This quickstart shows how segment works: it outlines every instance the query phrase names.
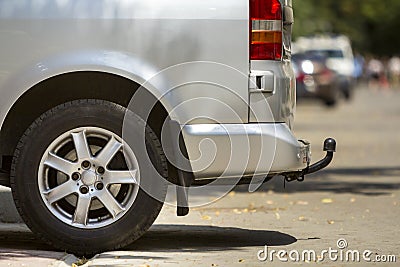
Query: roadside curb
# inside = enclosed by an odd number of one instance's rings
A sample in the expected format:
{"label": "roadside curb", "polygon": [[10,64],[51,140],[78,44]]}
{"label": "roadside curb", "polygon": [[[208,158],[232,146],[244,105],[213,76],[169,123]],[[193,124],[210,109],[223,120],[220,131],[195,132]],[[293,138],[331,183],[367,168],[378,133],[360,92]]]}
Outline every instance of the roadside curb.
{"label": "roadside curb", "polygon": [[23,223],[23,221],[19,215],[15,206],[12,195],[11,190],[12,189],[2,186],[0,186],[0,201],[1,205],[0,216],[0,222],[3,223]]}

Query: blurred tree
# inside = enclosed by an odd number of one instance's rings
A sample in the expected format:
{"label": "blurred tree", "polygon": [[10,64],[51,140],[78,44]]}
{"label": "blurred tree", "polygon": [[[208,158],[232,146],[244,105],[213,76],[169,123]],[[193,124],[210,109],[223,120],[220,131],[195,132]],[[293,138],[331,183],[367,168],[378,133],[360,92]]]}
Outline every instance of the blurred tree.
{"label": "blurred tree", "polygon": [[371,53],[388,56],[398,54],[400,54],[400,37],[396,33],[400,28],[400,0],[307,0],[294,0],[295,15],[296,19],[294,30],[294,37],[322,33],[346,34],[350,37],[356,50],[366,53]]}

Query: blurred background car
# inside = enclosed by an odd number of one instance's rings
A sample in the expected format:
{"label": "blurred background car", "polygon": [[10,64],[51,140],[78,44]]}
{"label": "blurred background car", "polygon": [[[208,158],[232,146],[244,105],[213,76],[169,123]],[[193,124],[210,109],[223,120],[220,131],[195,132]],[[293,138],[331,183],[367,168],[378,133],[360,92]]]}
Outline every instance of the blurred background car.
{"label": "blurred background car", "polygon": [[337,102],[340,94],[340,90],[336,72],[330,69],[327,64],[327,57],[320,53],[310,52],[306,52],[304,53],[297,53],[292,56],[292,62],[296,77],[297,95],[298,98],[319,98],[328,106],[334,106]]}
{"label": "blurred background car", "polygon": [[354,56],[349,38],[343,35],[329,35],[317,35],[310,37],[302,37],[298,38],[295,44],[297,50],[304,53],[308,52],[314,54],[318,54],[326,58],[326,64],[328,68],[334,71],[338,74],[337,81],[343,96],[347,99],[351,99],[354,82]]}

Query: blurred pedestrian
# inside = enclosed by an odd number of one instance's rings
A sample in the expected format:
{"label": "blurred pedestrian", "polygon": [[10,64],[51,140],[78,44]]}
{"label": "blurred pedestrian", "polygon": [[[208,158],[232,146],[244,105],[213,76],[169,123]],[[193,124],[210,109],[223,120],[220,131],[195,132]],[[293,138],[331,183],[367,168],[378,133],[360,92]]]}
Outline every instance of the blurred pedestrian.
{"label": "blurred pedestrian", "polygon": [[399,88],[400,82],[400,58],[396,56],[394,56],[389,60],[388,67],[389,74],[391,86],[395,88]]}
{"label": "blurred pedestrian", "polygon": [[367,71],[369,80],[369,88],[376,89],[387,89],[388,87],[388,82],[385,73],[385,69],[384,65],[380,60],[376,58],[372,58],[368,63],[367,67]]}
{"label": "blurred pedestrian", "polygon": [[357,53],[356,54],[354,58],[354,71],[353,75],[356,80],[359,81],[363,77],[364,71],[365,60],[363,56],[361,54]]}

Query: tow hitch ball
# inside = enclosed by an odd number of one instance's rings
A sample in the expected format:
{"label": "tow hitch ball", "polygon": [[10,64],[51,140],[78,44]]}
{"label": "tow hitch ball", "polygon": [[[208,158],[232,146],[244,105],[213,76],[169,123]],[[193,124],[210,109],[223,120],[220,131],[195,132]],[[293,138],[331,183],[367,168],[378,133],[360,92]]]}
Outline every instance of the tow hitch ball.
{"label": "tow hitch ball", "polygon": [[328,166],[331,162],[332,161],[334,152],[336,152],[336,142],[333,138],[329,138],[324,141],[323,150],[327,152],[325,157],[321,160],[313,164],[302,170],[297,172],[293,172],[284,174],[285,180],[287,182],[291,182],[296,180],[302,182],[300,181],[304,181],[304,179],[305,175],[309,174],[314,173]]}

